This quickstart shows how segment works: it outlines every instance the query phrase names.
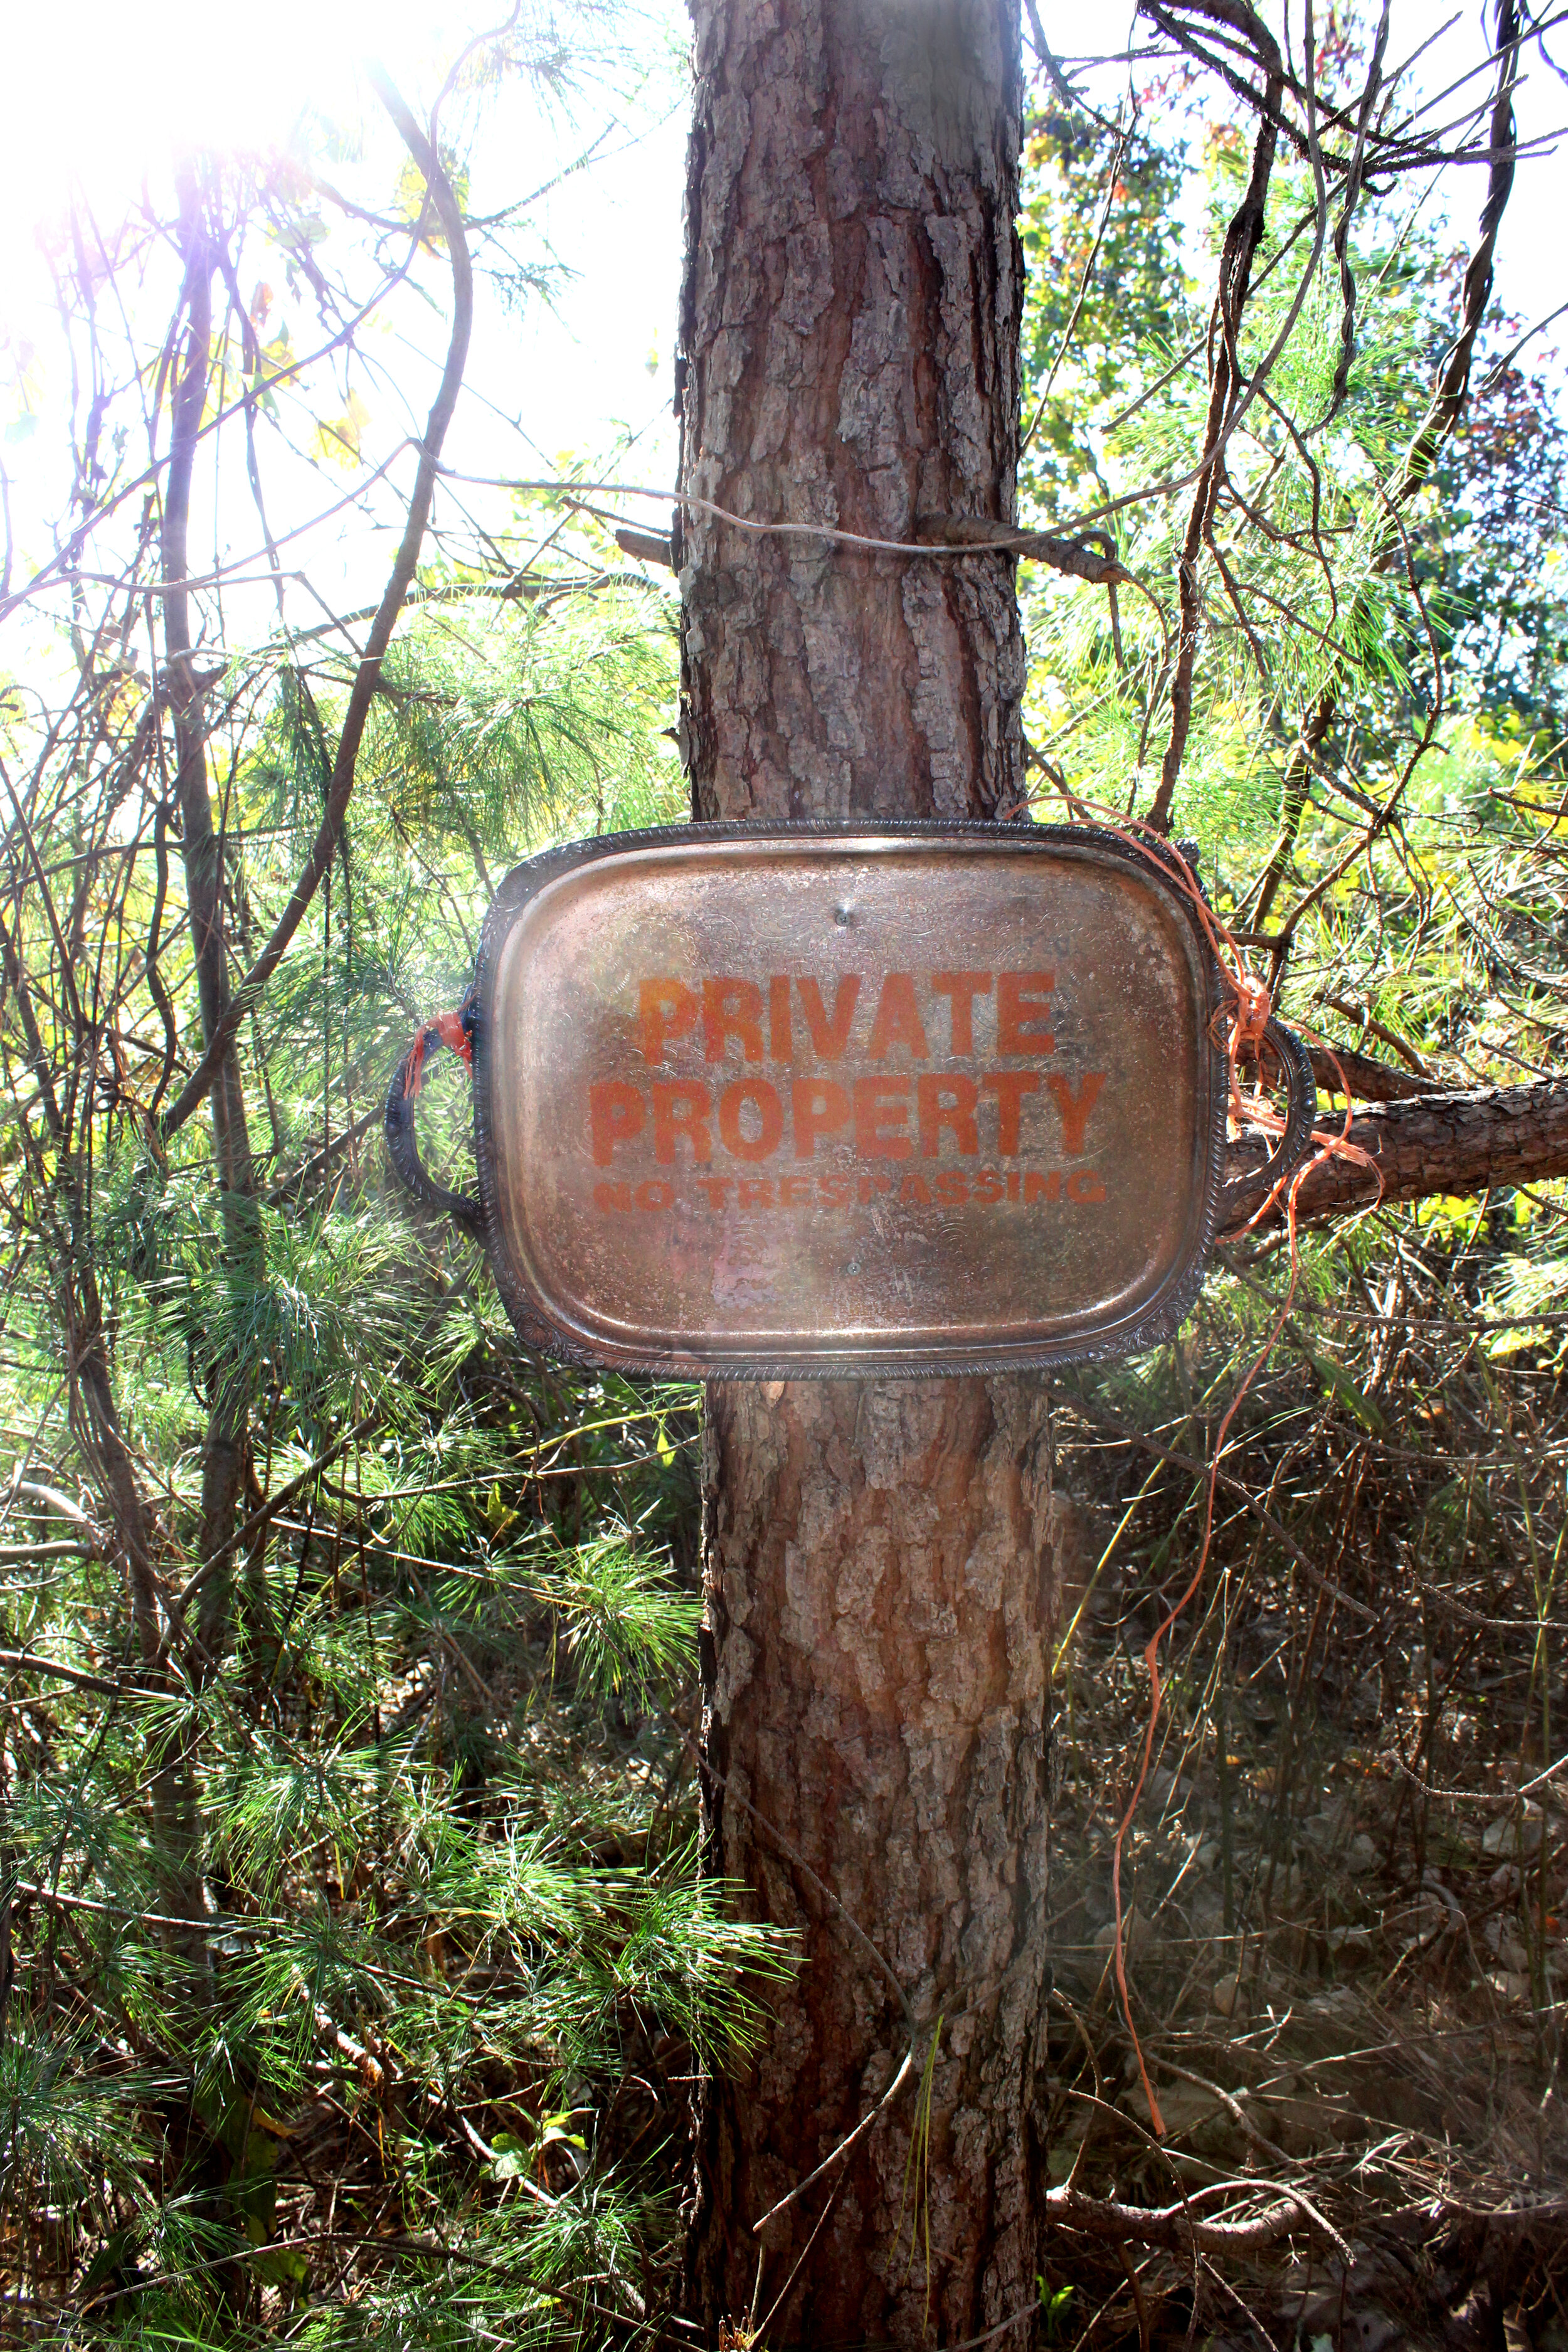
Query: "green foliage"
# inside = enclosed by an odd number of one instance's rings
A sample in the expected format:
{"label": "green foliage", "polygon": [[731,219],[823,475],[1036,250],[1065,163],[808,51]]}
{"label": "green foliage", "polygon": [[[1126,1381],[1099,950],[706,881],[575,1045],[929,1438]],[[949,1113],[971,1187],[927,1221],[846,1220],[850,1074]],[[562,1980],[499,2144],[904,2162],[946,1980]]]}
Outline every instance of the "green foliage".
{"label": "green foliage", "polygon": [[1037,511],[1061,519],[1105,496],[1100,456],[1105,425],[1165,373],[1175,352],[1194,330],[1196,292],[1183,253],[1180,210],[1186,157],[1138,131],[1120,152],[1083,118],[1052,110],[1032,127],[1024,159],[1026,194],[1019,227],[1028,276],[1024,336],[1026,446],[1020,493]]}
{"label": "green foliage", "polygon": [[602,1699],[623,1695],[646,1699],[651,1688],[682,1682],[696,1664],[697,1606],[620,1536],[611,1533],[567,1549],[552,1547],[535,1591],[553,1610],[580,1685]]}
{"label": "green foliage", "polygon": [[[8,1247],[0,1367],[0,1643],[78,1675],[7,1710],[0,1751],[0,2224],[30,2295],[79,2339],[143,2346],[493,2344],[639,2329],[679,2220],[654,2156],[686,2129],[689,2073],[748,2051],[793,1953],[697,1870],[695,1780],[683,1735],[695,1674],[696,1392],[555,1373],[520,1356],[478,1251],[395,1206],[376,1129],[388,1076],[416,1024],[463,994],[486,907],[508,864],[552,840],[681,814],[672,602],[594,522],[573,530],[520,499],[508,536],[521,561],[431,559],[383,670],[331,866],[274,979],[246,1013],[235,1062],[252,1165],[247,1187],[230,1182],[207,1107],[173,1139],[159,1125],[203,1037],[168,703],[66,624],[52,637],[58,723],[4,708],[30,824],[57,861],[5,911],[6,1097],[0,1133]],[[204,751],[231,963],[254,957],[310,852],[339,762],[359,624],[323,635],[230,632],[205,704]],[[362,484],[385,396],[368,366],[297,378],[303,336],[274,289],[349,317],[317,123],[269,177],[201,162],[196,181],[257,295],[214,328],[205,418],[228,451],[218,384],[250,383],[259,436],[286,430],[327,470]],[[443,1055],[420,1105],[426,1157],[472,1185],[468,1078]],[[468,59],[442,132],[522,57],[563,84],[568,58],[542,22]],[[115,282],[132,352],[121,436],[168,390],[134,273]],[[87,347],[106,313],[73,277],[62,299]],[[420,217],[424,179],[404,169],[389,198],[395,223]],[[446,240],[426,233],[415,264],[442,291]],[[581,68],[603,68],[602,27],[584,11]],[[61,917],[83,945],[68,967],[55,947]]]}
{"label": "green foliage", "polygon": [[141,2185],[133,2150],[124,2144],[123,2119],[153,2088],[149,2079],[124,2066],[111,2074],[92,2069],[85,2036],[35,2029],[25,2021],[11,2026],[0,2049],[0,2202],[15,2211],[28,2200],[73,2208],[108,2183],[113,2190],[137,2197]]}
{"label": "green foliage", "polygon": [[[1547,387],[1512,369],[1479,362],[1464,431],[1441,447],[1432,486],[1397,520],[1390,503],[1453,330],[1460,273],[1403,187],[1361,204],[1349,236],[1358,297],[1353,354],[1342,403],[1331,398],[1342,301],[1331,258],[1303,286],[1313,211],[1310,173],[1280,152],[1239,343],[1243,372],[1256,368],[1289,327],[1266,382],[1232,433],[1203,569],[1204,620],[1179,798],[1181,829],[1235,876],[1240,899],[1265,865],[1282,822],[1281,786],[1296,736],[1331,683],[1339,706],[1322,760],[1372,801],[1395,789],[1436,693],[1531,713],[1542,745],[1559,733],[1557,674],[1568,639],[1555,583],[1562,465]],[[1251,163],[1248,141],[1224,121],[1197,132],[1139,121],[1125,143],[1079,118],[1047,114],[1030,142],[1023,237],[1031,265],[1024,342],[1042,390],[1025,403],[1030,434],[1019,478],[1024,510],[1047,530],[1100,531],[1147,593],[1121,589],[1116,604],[1043,569],[1024,576],[1032,660],[1025,721],[1048,788],[1127,809],[1149,805],[1171,729],[1177,552],[1188,525],[1207,425],[1209,301],[1219,249]],[[1181,194],[1194,170],[1208,181],[1207,221],[1195,246]],[[1357,816],[1326,827],[1320,871]]]}
{"label": "green foliage", "polygon": [[392,832],[467,850],[480,867],[555,840],[668,821],[679,813],[681,784],[672,746],[660,733],[673,722],[676,649],[671,614],[646,591],[629,587],[575,602],[545,596],[510,605],[489,599],[440,615],[403,639],[389,667],[393,693],[380,717],[369,754],[375,797]]}
{"label": "green foliage", "polygon": [[[395,1209],[375,1133],[386,1083],[416,1025],[463,996],[486,908],[509,862],[552,841],[681,816],[674,600],[585,515],[519,494],[503,528],[426,554],[377,685],[345,823],[293,943],[238,1028],[232,1098],[168,1137],[159,1122],[202,1050],[171,690],[138,667],[158,534],[126,524],[111,592],[87,562],[0,704],[8,767],[0,1181],[7,1253],[0,1295],[0,1642],[13,1655],[0,1759],[0,1889],[16,1976],[0,1993],[0,2210],[27,2294],[80,2339],[132,2344],[475,2347],[656,2333],[672,2264],[690,2078],[752,2049],[795,1952],[697,1866],[698,1394],[689,1387],[557,1372],[520,1354],[478,1250]],[[1360,306],[1345,401],[1330,415],[1342,297],[1331,268],[1303,289],[1310,175],[1282,148],[1238,350],[1253,372],[1301,306],[1264,389],[1236,429],[1203,562],[1203,615],[1176,809],[1218,911],[1245,929],[1276,845],[1289,1003],[1315,1026],[1467,1079],[1559,1066],[1568,915],[1560,774],[1563,463],[1544,388],[1505,366],[1392,530],[1389,499],[1451,331],[1457,271],[1398,190],[1365,199],[1349,237]],[[1042,117],[1026,151],[1025,513],[1046,527],[1101,532],[1135,581],[1116,594],[1026,566],[1031,664],[1025,709],[1046,814],[1076,797],[1146,809],[1172,724],[1173,579],[1205,442],[1213,273],[1249,161],[1235,121],[1176,107],[1115,142],[1074,115]],[[1473,1358],[1489,1382],[1555,1366],[1568,1264],[1561,1182],[1304,1241],[1279,1383],[1258,1395],[1246,1443],[1288,1455],[1309,1416],[1358,1449],[1412,1436],[1391,1370],[1330,1320],[1348,1296],[1369,1318],[1407,1269],[1503,1322]],[[356,138],[307,117],[291,157],[197,173],[236,264],[274,275],[213,324],[202,408],[213,441],[275,433],[364,496],[385,375],[365,364],[327,170],[356,162]],[[291,892],[329,805],[362,618],[245,635],[213,602],[202,740],[230,963],[246,970]],[[171,327],[138,229],[109,268],[130,343],[106,359],[102,273],[61,259],[61,315],[121,483],[139,425],[163,479]],[[1096,1371],[1087,1403],[1167,1431],[1218,1419],[1279,1312],[1244,1249],[1209,1286],[1198,1342]],[[552,94],[607,64],[606,23],[583,11],[577,56],[553,17],[529,16],[465,58],[441,133],[462,189],[460,116],[520,64]],[[1446,1475],[1402,1538],[1424,1558],[1530,1556],[1536,1525]],[[423,175],[400,161],[353,231],[378,300],[386,234],[444,303],[447,242],[426,223]],[[420,1101],[426,1157],[454,1185],[472,1182],[468,1078],[440,1055]],[[511,251],[494,225],[480,267],[513,295],[551,283],[549,256]],[[1150,1588],[1181,1567],[1199,1487],[1148,1545]],[[1291,746],[1331,681],[1337,715],[1290,799]],[[1075,2327],[1074,2288],[1039,2282],[1046,2340]],[[304,383],[304,321],[319,309],[341,351]],[[222,1139],[247,1121],[252,1182],[227,1181]],[[911,2230],[929,2257],[924,2146],[910,2175]],[[11,428],[33,420],[37,386],[21,370]],[[1195,1711],[1202,1681],[1183,1669],[1171,1705]]]}

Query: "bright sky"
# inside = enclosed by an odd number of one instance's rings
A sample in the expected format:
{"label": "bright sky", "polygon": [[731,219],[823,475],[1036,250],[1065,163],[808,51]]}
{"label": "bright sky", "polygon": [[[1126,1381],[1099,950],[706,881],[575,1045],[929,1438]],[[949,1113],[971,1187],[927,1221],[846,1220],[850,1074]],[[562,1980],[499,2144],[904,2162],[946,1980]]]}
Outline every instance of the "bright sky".
{"label": "bright sky", "polygon": [[[396,169],[395,144],[357,68],[364,54],[378,54],[421,112],[468,26],[494,20],[478,0],[274,0],[263,10],[227,0],[71,0],[53,8],[15,0],[6,31],[7,77],[0,140],[0,426],[9,415],[6,381],[29,342],[47,343],[48,280],[34,232],[61,215],[73,178],[107,219],[121,211],[145,174],[161,181],[176,142],[257,148],[283,141],[307,94],[329,119],[363,131],[363,173],[384,202]],[[624,469],[658,484],[672,478],[671,354],[679,267],[685,118],[681,0],[646,0],[646,13],[620,35],[616,64],[595,68],[593,0],[566,0],[561,18],[588,81],[568,113],[509,93],[493,108],[474,152],[469,204],[481,211],[539,186],[597,139],[596,159],[532,206],[522,244],[536,257],[547,247],[570,273],[551,308],[533,296],[518,310],[481,308],[469,380],[523,428],[545,472],[567,452],[590,462],[623,431],[642,436]],[[1567,299],[1568,142],[1554,156],[1525,163],[1503,226],[1498,273],[1500,298],[1531,322]],[[1438,35],[1420,70],[1433,93],[1485,55],[1474,0],[1457,16],[1429,0],[1394,0],[1391,61]],[[493,411],[469,398],[450,455],[461,465],[519,471],[526,450]],[[50,445],[42,431],[32,444],[0,448],[13,478],[19,535],[39,554]],[[1568,117],[1568,88],[1531,51],[1518,109],[1526,137],[1555,131]],[[1457,236],[1468,239],[1484,192],[1483,173],[1450,172],[1442,197]],[[1083,0],[1042,0],[1047,35],[1067,58],[1083,42]],[[387,331],[432,350],[440,320],[421,296]],[[388,393],[366,390],[378,429],[391,429]],[[380,346],[387,383],[403,341]],[[637,64],[649,74],[640,95],[628,89]],[[28,476],[35,478],[34,531],[28,532]],[[416,368],[412,401],[427,396]]]}
{"label": "bright sky", "polygon": [[[65,377],[46,252],[78,190],[105,224],[121,218],[145,179],[165,202],[171,155],[184,143],[238,153],[284,146],[304,102],[347,134],[327,174],[354,200],[384,210],[403,162],[402,149],[361,70],[363,58],[379,58],[421,118],[468,34],[495,26],[495,0],[444,0],[438,10],[406,0],[276,0],[263,12],[226,0],[149,0],[137,11],[103,0],[69,0],[62,10],[16,8],[6,26],[7,78],[0,150],[0,459],[9,472],[19,579],[49,553],[49,527],[69,491]],[[481,280],[465,395],[445,454],[456,467],[517,477],[585,467],[632,436],[636,466],[658,484],[674,479],[671,384],[688,88],[672,0],[625,7],[612,47],[597,0],[565,0],[574,94],[563,101],[511,80],[467,118],[454,98],[442,119],[468,151],[469,209],[483,215],[542,190],[507,242],[521,260],[556,268],[555,292],[507,305]],[[363,448],[373,462],[422,425],[445,337],[449,281],[439,262],[417,268],[424,288],[405,289],[363,336],[353,389],[369,411]],[[377,593],[390,546],[349,516],[299,555],[331,604],[348,609]],[[254,550],[258,523],[236,469],[216,509],[199,480],[192,541],[232,558]],[[259,453],[277,513],[316,511],[350,484],[313,477],[263,427]],[[279,283],[267,332],[287,324],[296,352],[321,339],[308,290],[290,290],[253,239],[244,268],[246,299],[258,273]],[[155,339],[177,289],[167,263],[139,327]],[[243,599],[230,599],[226,626],[244,633]],[[452,492],[447,505],[482,508],[485,495]],[[308,438],[310,426],[296,395],[293,439]],[[316,414],[343,405],[318,388]],[[551,187],[588,150],[593,161]],[[296,607],[296,625],[320,617]]]}

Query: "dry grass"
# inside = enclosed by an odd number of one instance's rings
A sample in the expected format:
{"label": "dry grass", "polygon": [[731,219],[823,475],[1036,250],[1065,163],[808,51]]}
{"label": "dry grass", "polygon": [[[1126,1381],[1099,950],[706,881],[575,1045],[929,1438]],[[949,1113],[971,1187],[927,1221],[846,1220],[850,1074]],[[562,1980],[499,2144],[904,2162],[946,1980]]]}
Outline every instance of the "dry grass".
{"label": "dry grass", "polygon": [[1203,1587],[1170,1640],[1167,1704],[1123,1868],[1132,2015],[1166,2129],[1157,2136],[1112,1978],[1111,1843],[1149,1713],[1141,1652],[1195,1561],[1201,1481],[1143,1442],[1202,1461],[1282,1269],[1263,1252],[1211,1291],[1195,1329],[1152,1368],[1066,1383],[1058,1420],[1058,1479],[1087,1505],[1074,1627],[1058,1666],[1051,2174],[1091,2193],[1164,2205],[1207,2188],[1204,2214],[1253,2215],[1288,2184],[1320,2219],[1232,2262],[1149,2252],[1141,2273],[1083,2236],[1062,2236],[1051,2329],[1064,2342],[1356,2343],[1552,2344],[1568,2270],[1568,2125],[1558,2079],[1568,1973],[1568,1780],[1558,1775],[1568,1602],[1559,1598],[1568,1404],[1551,1330],[1485,1335],[1475,1312],[1498,1252],[1479,1215],[1466,1244],[1401,1225],[1359,1237],[1355,1276],[1319,1264],[1317,1295],[1368,1307],[1313,1307],[1310,1283],[1226,1454],[1214,1549]]}

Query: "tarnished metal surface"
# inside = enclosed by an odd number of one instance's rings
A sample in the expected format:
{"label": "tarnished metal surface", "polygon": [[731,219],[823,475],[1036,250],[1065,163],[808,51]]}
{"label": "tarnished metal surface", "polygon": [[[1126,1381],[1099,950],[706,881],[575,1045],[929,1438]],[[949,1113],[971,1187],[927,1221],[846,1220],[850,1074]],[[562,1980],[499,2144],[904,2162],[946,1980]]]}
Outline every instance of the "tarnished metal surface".
{"label": "tarnished metal surface", "polygon": [[1077,829],[958,826],[780,831],[712,826],[614,838],[536,858],[507,879],[486,926],[475,1049],[481,1202],[496,1276],[521,1337],[588,1361],[694,1373],[918,1372],[1010,1367],[1124,1349],[1163,1335],[1191,1299],[1213,1226],[1224,1126],[1223,1064],[1208,1034],[1216,982],[1200,934],[1179,892],[1112,838]]}

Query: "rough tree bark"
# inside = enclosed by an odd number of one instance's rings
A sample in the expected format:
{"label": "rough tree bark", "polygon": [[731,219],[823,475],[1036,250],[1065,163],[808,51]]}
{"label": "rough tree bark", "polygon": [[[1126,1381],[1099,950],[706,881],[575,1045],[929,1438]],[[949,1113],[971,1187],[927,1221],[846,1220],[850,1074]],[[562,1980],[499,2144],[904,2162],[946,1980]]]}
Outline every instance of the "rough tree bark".
{"label": "rough tree bark", "polygon": [[[772,1383],[710,1391],[706,1469],[704,1791],[708,1867],[744,1885],[759,1915],[801,1933],[803,1967],[750,2071],[704,2086],[690,2255],[692,2299],[709,2328],[766,2323],[770,2341],[962,2340],[1035,2303],[1043,2204],[1036,2082],[1043,2061],[1048,1663],[1064,1515],[1053,1497],[1044,1391],[1030,1383],[943,1381],[897,1387]],[[1013,227],[1021,99],[1016,0],[699,0],[682,331],[684,488],[731,511],[907,541],[925,517],[1013,520],[1022,260]],[[747,533],[688,507],[672,544],[683,595],[683,740],[700,818],[991,817],[1021,804],[1023,652],[1010,556],[914,561]],[[886,2089],[913,2040],[917,2064],[878,2126],[759,2237],[753,2225],[835,2148]],[[932,2039],[929,2146],[909,2161],[921,2075]]]}

